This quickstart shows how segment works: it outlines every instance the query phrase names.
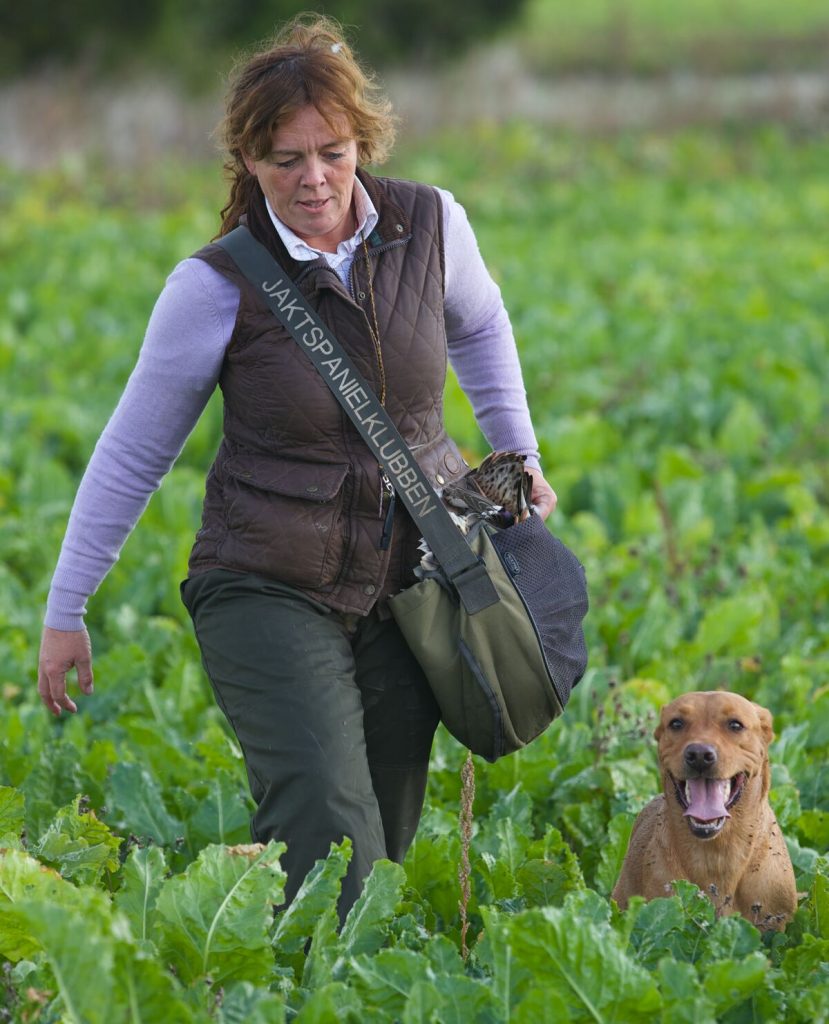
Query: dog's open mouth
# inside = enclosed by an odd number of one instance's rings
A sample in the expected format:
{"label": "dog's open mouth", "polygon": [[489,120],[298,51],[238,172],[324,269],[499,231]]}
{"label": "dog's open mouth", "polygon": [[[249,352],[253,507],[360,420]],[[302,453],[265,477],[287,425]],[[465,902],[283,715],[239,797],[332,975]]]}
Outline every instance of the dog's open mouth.
{"label": "dog's open mouth", "polygon": [[684,780],[672,779],[679,804],[683,807],[691,832],[698,838],[706,839],[715,837],[722,829],[730,815],[729,810],[739,799],[747,778],[746,773],[739,773],[730,778],[723,779],[698,777]]}

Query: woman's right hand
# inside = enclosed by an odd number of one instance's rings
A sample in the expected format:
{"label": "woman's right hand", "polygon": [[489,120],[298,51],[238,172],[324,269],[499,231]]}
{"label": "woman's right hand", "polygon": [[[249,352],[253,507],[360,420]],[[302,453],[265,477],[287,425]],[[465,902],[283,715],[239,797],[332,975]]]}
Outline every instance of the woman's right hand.
{"label": "woman's right hand", "polygon": [[90,638],[85,628],[78,631],[63,631],[44,626],[41,644],[38,669],[38,692],[45,707],[58,717],[63,709],[73,713],[77,711],[77,706],[66,692],[66,676],[72,667],[76,669],[80,691],[87,696],[93,692],[92,654]]}

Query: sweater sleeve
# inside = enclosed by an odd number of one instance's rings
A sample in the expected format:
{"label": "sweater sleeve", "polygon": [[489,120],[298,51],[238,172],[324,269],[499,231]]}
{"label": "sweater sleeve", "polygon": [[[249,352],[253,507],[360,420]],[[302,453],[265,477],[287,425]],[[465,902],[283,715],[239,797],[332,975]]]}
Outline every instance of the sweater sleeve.
{"label": "sweater sleeve", "polygon": [[470,401],[477,422],[493,450],[515,451],[528,455],[528,464],[538,467],[538,445],[530,417],[519,359],[511,324],[498,287],[486,268],[464,209],[449,192],[439,190],[443,204],[445,251],[445,319],[450,360],[463,390]]}
{"label": "sweater sleeve", "polygon": [[169,471],[215,388],[224,354],[234,326],[239,299],[238,288],[198,258],[181,262],[169,277],[151,315],[139,357],[116,408],[100,436],[76,494],[47,601],[45,625],[61,630],[82,629],[86,603],[117,559],[123,545],[165,474]]}

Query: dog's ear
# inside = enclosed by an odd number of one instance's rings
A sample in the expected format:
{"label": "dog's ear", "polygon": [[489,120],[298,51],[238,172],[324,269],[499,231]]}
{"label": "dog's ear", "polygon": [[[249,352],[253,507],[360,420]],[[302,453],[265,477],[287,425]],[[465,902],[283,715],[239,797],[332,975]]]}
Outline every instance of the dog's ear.
{"label": "dog's ear", "polygon": [[774,737],[773,726],[773,717],[769,710],[755,703],[753,704],[759,719],[761,734],[766,744],[769,745]]}
{"label": "dog's ear", "polygon": [[658,742],[664,730],[664,712],[657,726],[653,733],[654,739]]}

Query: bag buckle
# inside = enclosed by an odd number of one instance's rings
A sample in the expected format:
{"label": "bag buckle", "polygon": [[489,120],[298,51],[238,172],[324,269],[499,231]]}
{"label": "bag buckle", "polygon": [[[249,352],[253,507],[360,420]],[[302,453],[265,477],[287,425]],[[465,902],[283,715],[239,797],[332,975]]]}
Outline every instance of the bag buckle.
{"label": "bag buckle", "polygon": [[475,564],[464,569],[451,579],[467,614],[472,615],[498,602],[500,598],[483,559],[479,557]]}

